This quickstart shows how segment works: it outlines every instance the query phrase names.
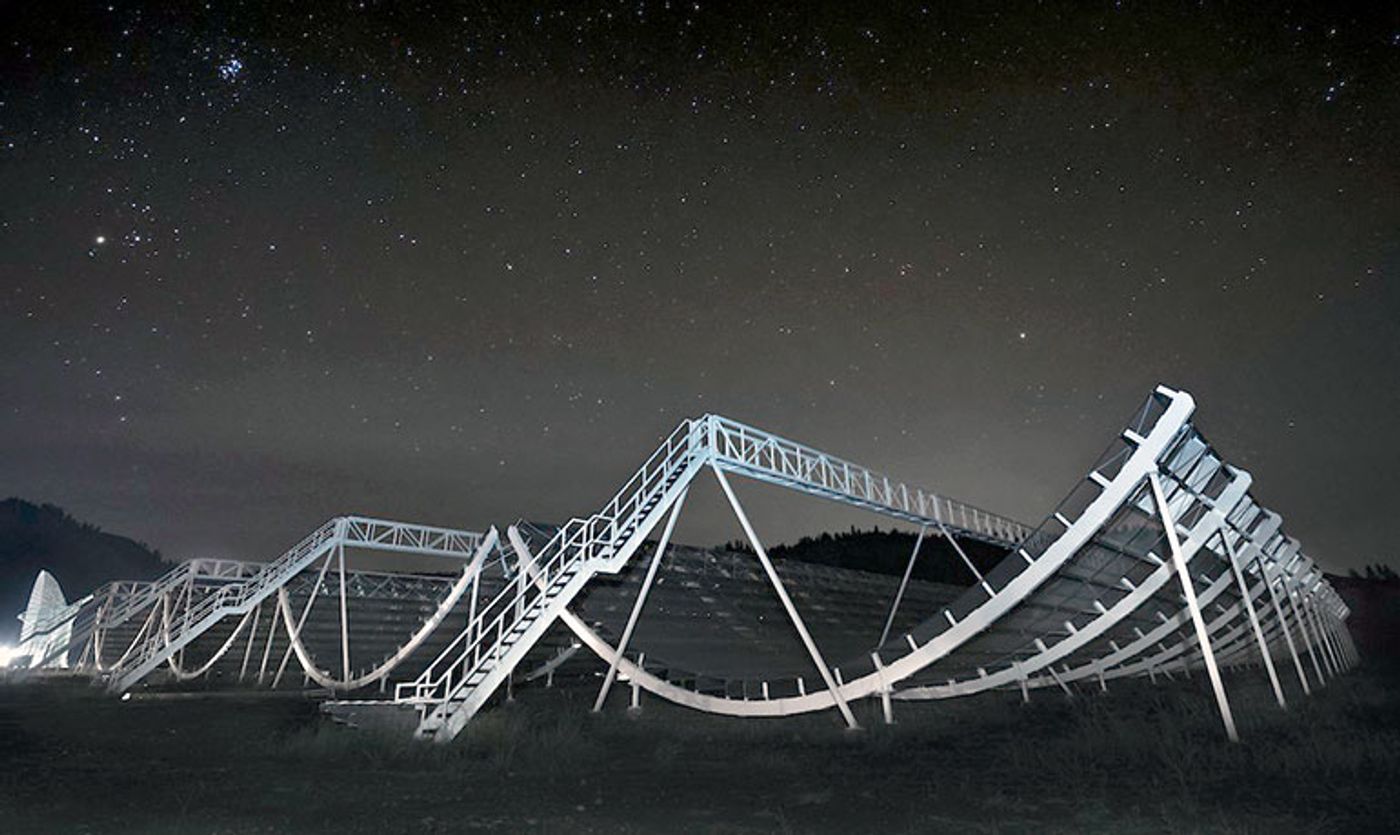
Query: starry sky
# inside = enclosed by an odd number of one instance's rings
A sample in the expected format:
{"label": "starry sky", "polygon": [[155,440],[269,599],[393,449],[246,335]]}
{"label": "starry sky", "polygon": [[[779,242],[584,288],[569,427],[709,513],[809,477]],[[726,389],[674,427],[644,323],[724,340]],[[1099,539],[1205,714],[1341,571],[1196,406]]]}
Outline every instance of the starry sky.
{"label": "starry sky", "polygon": [[[1196,395],[1198,423],[1326,568],[1400,561],[1388,523],[1400,498],[1400,12],[1383,4],[1259,8],[1254,4],[1003,4],[417,3],[6,4],[0,27],[0,493],[48,502],[177,557],[271,558],[329,516],[351,512],[478,529],[523,517],[557,521],[595,511],[681,418],[715,410],[1027,522],[1038,521],[1079,478],[1157,381]],[[759,532],[774,541],[862,520],[748,487]],[[736,534],[712,495],[687,513],[682,538],[704,545]]]}

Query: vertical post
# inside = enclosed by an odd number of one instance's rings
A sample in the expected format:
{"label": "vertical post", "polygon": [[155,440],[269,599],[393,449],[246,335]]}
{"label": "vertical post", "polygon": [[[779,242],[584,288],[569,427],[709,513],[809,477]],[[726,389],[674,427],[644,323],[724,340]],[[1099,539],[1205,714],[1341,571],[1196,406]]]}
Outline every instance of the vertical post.
{"label": "vertical post", "polygon": [[262,685],[265,679],[272,646],[276,633],[276,615],[270,615],[267,639],[264,650],[262,654],[260,666],[257,678],[257,685]]}
{"label": "vertical post", "polygon": [[[94,617],[94,626],[86,647],[84,651],[84,656],[90,649],[92,653],[92,664],[94,668],[100,671],[102,666],[101,661],[102,650],[105,639],[105,628],[104,624],[113,602],[115,591],[110,591],[104,596],[104,601]],[[78,667],[83,666],[81,658]]]}
{"label": "vertical post", "polygon": [[[635,676],[630,680],[631,692],[630,704],[628,710],[629,713],[634,715],[641,712],[640,698],[641,688]],[[644,671],[645,665],[645,653],[640,653],[638,659],[637,666]]]}
{"label": "vertical post", "polygon": [[884,675],[884,667],[877,652],[871,652],[871,658],[878,675],[880,683],[880,694],[883,717],[885,725],[894,725],[891,698],[891,689]]}
{"label": "vertical post", "polygon": [[[482,571],[478,569],[472,579],[466,632],[468,632],[467,643],[469,646],[473,640],[470,634],[475,625],[479,593],[479,582]],[[503,577],[508,577],[504,565],[504,557],[503,560]]]}
{"label": "vertical post", "polygon": [[1348,649],[1353,665],[1359,664],[1361,661],[1358,648],[1356,646],[1350,630],[1346,625],[1345,619],[1340,619],[1339,626]]}
{"label": "vertical post", "polygon": [[1304,641],[1320,686],[1325,686],[1326,680],[1314,646],[1315,642],[1306,620],[1300,610],[1294,590],[1290,589],[1285,584],[1285,590],[1295,619],[1304,638]]}
{"label": "vertical post", "polygon": [[1335,658],[1332,654],[1330,645],[1311,595],[1303,599],[1304,609],[1310,617],[1322,651],[1322,656],[1332,677],[1335,678],[1339,673],[1339,668]]}
{"label": "vertical post", "polygon": [[[190,610],[193,604],[193,589],[195,585],[196,572],[192,570],[186,585],[183,600],[182,622],[181,631],[188,629],[189,625]],[[183,646],[181,649],[181,662],[183,662]]]}
{"label": "vertical post", "polygon": [[[1239,563],[1238,555],[1226,531],[1222,530],[1220,535],[1224,543],[1231,569],[1234,575],[1265,666],[1278,704],[1281,709],[1287,709],[1286,701],[1256,612],[1253,605],[1252,598]],[[1268,583],[1266,577],[1263,582]]]}
{"label": "vertical post", "polygon": [[1351,663],[1346,646],[1340,635],[1340,622],[1336,615],[1330,611],[1324,610],[1325,621],[1329,629],[1330,635],[1344,670],[1350,670]]}
{"label": "vertical post", "polygon": [[600,712],[617,674],[617,668],[627,648],[650,590],[653,584],[688,492],[688,486],[679,495],[671,511],[645,575],[644,579],[633,606],[614,655],[609,663],[609,667],[594,703],[593,712]]}
{"label": "vertical post", "polygon": [[254,614],[253,622],[251,627],[247,645],[243,658],[238,679],[240,683],[245,679],[253,647],[256,639],[261,613],[261,604],[259,604]]}
{"label": "vertical post", "polygon": [[1330,612],[1325,612],[1326,620],[1332,640],[1344,669],[1350,669],[1350,663],[1346,653],[1346,648],[1339,635],[1339,622],[1336,616]]}
{"label": "vertical post", "polygon": [[1305,695],[1310,695],[1310,685],[1299,657],[1289,624],[1279,600],[1278,592],[1272,579],[1269,575],[1265,557],[1261,554],[1257,559],[1257,563],[1270,595],[1271,602],[1283,633],[1287,647],[1294,663],[1295,669]]}
{"label": "vertical post", "polygon": [[1179,578],[1199,643],[1227,736],[1233,742],[1238,742],[1238,735],[1230,708],[1216,664],[1207,629],[1202,616],[1186,562],[1183,556],[1175,525],[1162,488],[1158,474],[1155,469],[1148,473],[1148,478],[1172,555],[1173,563]]}
{"label": "vertical post", "polygon": [[754,549],[778,597],[794,626],[849,729],[857,729],[859,726],[846,701],[833,678],[832,674],[785,589],[761,542],[754,531],[727,479],[719,468],[712,465],[712,469],[745,533]]}
{"label": "vertical post", "polygon": [[881,636],[877,645],[883,645],[888,638],[895,616],[912,574],[914,565],[927,531],[927,525],[921,525],[918,535],[896,594],[891,605]]}
{"label": "vertical post", "polygon": [[1339,640],[1343,647],[1346,654],[1349,669],[1357,664],[1358,660],[1354,645],[1351,640],[1349,632],[1344,619],[1339,615],[1334,622],[1335,628],[1337,632]]}
{"label": "vertical post", "polygon": [[1349,668],[1349,664],[1345,654],[1345,650],[1340,641],[1336,630],[1337,622],[1335,616],[1330,612],[1324,609],[1320,605],[1319,610],[1331,644],[1341,672],[1346,672]]}
{"label": "vertical post", "polygon": [[347,582],[344,549],[344,542],[337,545],[339,580],[339,604],[341,643],[342,667],[342,678],[347,681],[351,678],[348,635],[347,594]]}

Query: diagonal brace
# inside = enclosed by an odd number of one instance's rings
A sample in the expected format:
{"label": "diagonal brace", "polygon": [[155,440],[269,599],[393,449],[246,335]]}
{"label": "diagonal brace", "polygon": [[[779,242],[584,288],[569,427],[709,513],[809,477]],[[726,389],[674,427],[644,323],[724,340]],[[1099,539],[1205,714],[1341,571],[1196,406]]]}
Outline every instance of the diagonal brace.
{"label": "diagonal brace", "polygon": [[711,467],[746,535],[754,549],[778,597],[800,637],[812,660],[833,698],[839,711],[850,729],[857,729],[859,726],[825,661],[798,613],[761,542],[758,538],[723,472],[717,467]]}

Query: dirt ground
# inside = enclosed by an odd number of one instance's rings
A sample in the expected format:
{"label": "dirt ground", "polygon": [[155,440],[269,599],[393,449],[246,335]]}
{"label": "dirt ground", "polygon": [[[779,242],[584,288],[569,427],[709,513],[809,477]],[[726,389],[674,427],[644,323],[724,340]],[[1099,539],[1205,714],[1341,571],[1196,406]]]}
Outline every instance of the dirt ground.
{"label": "dirt ground", "polygon": [[0,832],[178,832],[182,833],[546,831],[887,832],[1380,832],[1400,829],[1400,674],[1363,668],[1305,698],[1293,687],[1288,713],[1275,707],[1260,670],[1242,670],[1226,678],[1244,741],[1227,743],[1204,680],[1115,683],[1107,695],[1088,687],[1071,700],[1058,693],[1038,692],[1027,707],[1014,692],[927,704],[896,703],[897,725],[883,726],[876,703],[859,704],[864,730],[849,734],[832,715],[740,721],[697,714],[644,697],[642,714],[628,717],[621,692],[607,712],[591,715],[592,687],[521,688],[514,702],[489,708],[453,746],[436,746],[335,726],[307,699],[255,695],[118,701],[73,681],[0,685]]}

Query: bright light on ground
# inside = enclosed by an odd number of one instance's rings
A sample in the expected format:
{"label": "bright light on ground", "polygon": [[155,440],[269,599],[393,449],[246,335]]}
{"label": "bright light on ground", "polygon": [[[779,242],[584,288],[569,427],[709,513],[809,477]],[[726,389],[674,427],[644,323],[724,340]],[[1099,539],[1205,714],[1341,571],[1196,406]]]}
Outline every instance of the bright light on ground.
{"label": "bright light on ground", "polygon": [[0,644],[0,668],[8,667],[13,660],[20,655],[18,648],[7,644]]}

